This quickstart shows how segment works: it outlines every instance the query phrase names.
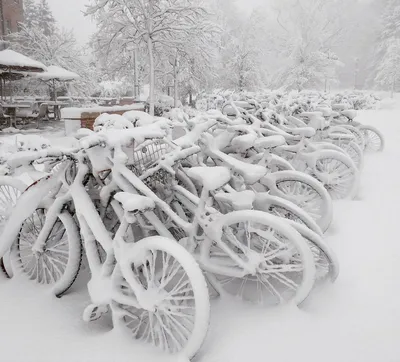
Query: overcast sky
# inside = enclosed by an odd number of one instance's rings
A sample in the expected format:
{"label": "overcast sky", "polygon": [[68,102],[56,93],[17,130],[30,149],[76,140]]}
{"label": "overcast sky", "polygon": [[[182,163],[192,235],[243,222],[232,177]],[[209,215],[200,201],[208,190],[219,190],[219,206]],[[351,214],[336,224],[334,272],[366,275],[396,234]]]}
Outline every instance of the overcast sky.
{"label": "overcast sky", "polygon": [[[90,17],[84,17],[83,12],[85,9],[86,0],[48,0],[54,15],[61,27],[74,30],[77,40],[83,44],[88,41],[89,37],[95,31],[95,24],[92,23]],[[257,4],[261,4],[265,2],[265,0],[239,0],[239,3],[243,3],[243,7],[251,7]]]}

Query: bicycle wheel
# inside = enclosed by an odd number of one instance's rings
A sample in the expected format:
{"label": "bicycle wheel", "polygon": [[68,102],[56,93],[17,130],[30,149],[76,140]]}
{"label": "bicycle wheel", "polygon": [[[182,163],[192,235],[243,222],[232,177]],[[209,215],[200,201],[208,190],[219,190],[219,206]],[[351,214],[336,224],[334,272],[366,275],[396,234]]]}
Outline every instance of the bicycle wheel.
{"label": "bicycle wheel", "polygon": [[350,125],[344,125],[340,126],[350,131],[355,137],[355,141],[357,145],[362,149],[360,150],[364,150],[366,145],[365,144],[365,139],[363,134],[359,129],[354,126]]}
{"label": "bicycle wheel", "polygon": [[360,126],[359,129],[362,133],[364,136],[365,141],[366,149],[374,151],[383,151],[385,144],[384,138],[382,134],[379,130],[374,127],[370,126]]}
{"label": "bicycle wheel", "polygon": [[294,203],[282,197],[278,196],[273,196],[269,193],[258,193],[255,201],[253,205],[255,210],[263,211],[276,216],[291,220],[306,226],[318,234],[322,236],[322,230],[310,215],[306,211],[302,209]]}
{"label": "bicycle wheel", "polygon": [[23,182],[12,177],[5,176],[0,178],[0,229],[4,228],[4,225],[8,219],[18,199],[21,194],[26,188],[26,186]]}
{"label": "bicycle wheel", "polygon": [[[308,296],[314,284],[316,271],[311,250],[303,238],[286,220],[260,211],[237,211],[222,216],[215,224],[215,228],[221,235],[221,242],[230,248],[243,261],[249,265],[248,270],[244,270],[221,248],[221,244],[206,238],[203,242],[202,262],[206,271],[213,274],[221,292],[225,292],[242,300],[262,305],[275,305],[292,301],[298,304],[302,303]],[[235,276],[238,272],[245,274],[241,277]]]}
{"label": "bicycle wheel", "polygon": [[[210,314],[210,307],[208,291],[206,281],[200,268],[190,253],[174,241],[163,237],[156,236],[143,239],[135,244],[128,255],[124,255],[124,259],[116,269],[113,275],[113,285],[115,290],[124,295],[124,301],[113,300],[111,304],[113,315],[114,326],[122,327],[129,330],[135,339],[150,343],[168,353],[181,353],[190,359],[197,353],[204,341],[208,330]],[[145,288],[142,294],[137,299],[129,283],[132,278],[137,281]],[[147,305],[142,308],[135,306],[134,301],[131,305],[126,304],[127,297],[145,301]]]}
{"label": "bicycle wheel", "polygon": [[332,282],[336,281],[339,274],[339,262],[335,254],[328,245],[324,242],[322,238],[311,230],[303,225],[293,222],[291,224],[302,236],[307,242],[313,254],[316,268],[316,281],[324,281],[328,279]]}
{"label": "bicycle wheel", "polygon": [[[1,233],[18,199],[22,193],[26,189],[26,185],[21,181],[14,178],[7,176],[3,176],[5,177],[0,177],[0,231]],[[0,270],[2,270],[9,279],[13,276],[12,268],[9,257],[9,254],[5,254],[4,258],[0,258]]]}
{"label": "bicycle wheel", "polygon": [[308,175],[298,171],[285,171],[275,173],[267,177],[271,180],[268,182],[270,191],[273,195],[282,197],[295,204],[310,215],[324,233],[329,227],[333,218],[333,207],[332,198],[324,187],[319,181]]}
{"label": "bicycle wheel", "polygon": [[339,152],[327,150],[321,150],[316,153],[313,162],[315,164],[309,166],[306,172],[312,175],[322,183],[331,196],[333,200],[350,198],[348,199],[353,199],[356,195],[358,190],[359,180],[359,172],[356,166],[349,156]]}
{"label": "bicycle wheel", "polygon": [[82,260],[82,247],[78,230],[76,225],[71,215],[65,211],[60,214],[55,222],[47,239],[44,252],[38,255],[32,251],[32,247],[44,225],[46,217],[46,209],[40,208],[24,221],[21,227],[18,237],[11,249],[11,261],[16,266],[16,270],[38,284],[44,284],[50,287],[55,296],[60,297],[71,287],[78,275]]}
{"label": "bicycle wheel", "polygon": [[362,149],[353,141],[349,142],[347,141],[338,141],[336,144],[344,150],[346,154],[350,157],[359,170],[361,170],[363,166],[364,157]]}

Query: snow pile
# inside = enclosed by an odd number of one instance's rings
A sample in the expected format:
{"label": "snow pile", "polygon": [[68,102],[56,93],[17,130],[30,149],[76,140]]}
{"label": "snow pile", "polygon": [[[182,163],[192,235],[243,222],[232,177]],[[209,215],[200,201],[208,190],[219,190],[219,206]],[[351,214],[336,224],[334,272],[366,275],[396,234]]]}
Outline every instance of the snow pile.
{"label": "snow pile", "polygon": [[1,132],[8,134],[18,133],[21,131],[13,127],[8,127],[1,130]]}
{"label": "snow pile", "polygon": [[133,124],[126,118],[122,116],[117,114],[112,114],[104,113],[97,117],[95,121],[93,128],[95,132],[99,132],[103,130],[112,129],[126,129],[133,128]]}
{"label": "snow pile", "polygon": [[154,123],[155,119],[156,118],[152,116],[145,112],[139,111],[128,111],[123,114],[123,118],[124,117],[128,120],[135,126],[142,126],[148,124]]}

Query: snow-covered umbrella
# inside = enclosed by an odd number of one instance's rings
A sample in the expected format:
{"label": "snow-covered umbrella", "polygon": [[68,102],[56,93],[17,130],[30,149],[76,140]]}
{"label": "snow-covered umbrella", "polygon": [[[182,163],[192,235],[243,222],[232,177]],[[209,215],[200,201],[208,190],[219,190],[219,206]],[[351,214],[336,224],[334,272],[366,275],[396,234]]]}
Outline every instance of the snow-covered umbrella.
{"label": "snow-covered umbrella", "polygon": [[67,70],[61,67],[52,65],[47,67],[47,71],[43,72],[45,73],[35,74],[35,78],[37,78],[45,82],[50,82],[52,83],[55,99],[56,101],[56,90],[55,83],[56,81],[61,82],[67,82],[75,80],[80,78],[81,77],[77,74],[73,72]]}
{"label": "snow-covered umbrella", "polygon": [[45,72],[44,73],[36,74],[35,77],[40,79],[44,81],[62,81],[62,82],[75,80],[80,78],[79,75],[73,72],[67,70],[58,66],[49,66]]}
{"label": "snow-covered umbrella", "polygon": [[13,72],[28,72],[37,73],[44,72],[48,69],[45,65],[22,54],[9,49],[0,51],[0,71]]}
{"label": "snow-covered umbrella", "polygon": [[[45,72],[47,69],[45,65],[22,54],[14,51],[10,49],[0,51],[0,77],[2,82],[8,80],[10,81],[19,79],[26,75],[30,73],[38,73]],[[1,97],[3,97],[3,89],[1,91]],[[1,88],[3,88],[3,82],[1,83]]]}

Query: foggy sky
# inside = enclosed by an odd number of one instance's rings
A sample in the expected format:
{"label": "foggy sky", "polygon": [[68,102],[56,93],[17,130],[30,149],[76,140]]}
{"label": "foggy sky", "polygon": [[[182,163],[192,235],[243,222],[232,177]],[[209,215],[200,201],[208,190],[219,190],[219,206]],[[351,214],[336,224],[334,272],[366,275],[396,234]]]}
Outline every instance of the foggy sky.
{"label": "foggy sky", "polygon": [[[77,40],[82,44],[86,43],[89,39],[90,35],[95,31],[95,24],[91,21],[90,17],[84,17],[83,12],[85,9],[85,4],[89,1],[85,0],[48,0],[50,6],[53,12],[54,16],[60,27],[74,30]],[[252,8],[253,6],[265,3],[265,0],[238,0],[238,4],[241,4],[243,8]]]}

